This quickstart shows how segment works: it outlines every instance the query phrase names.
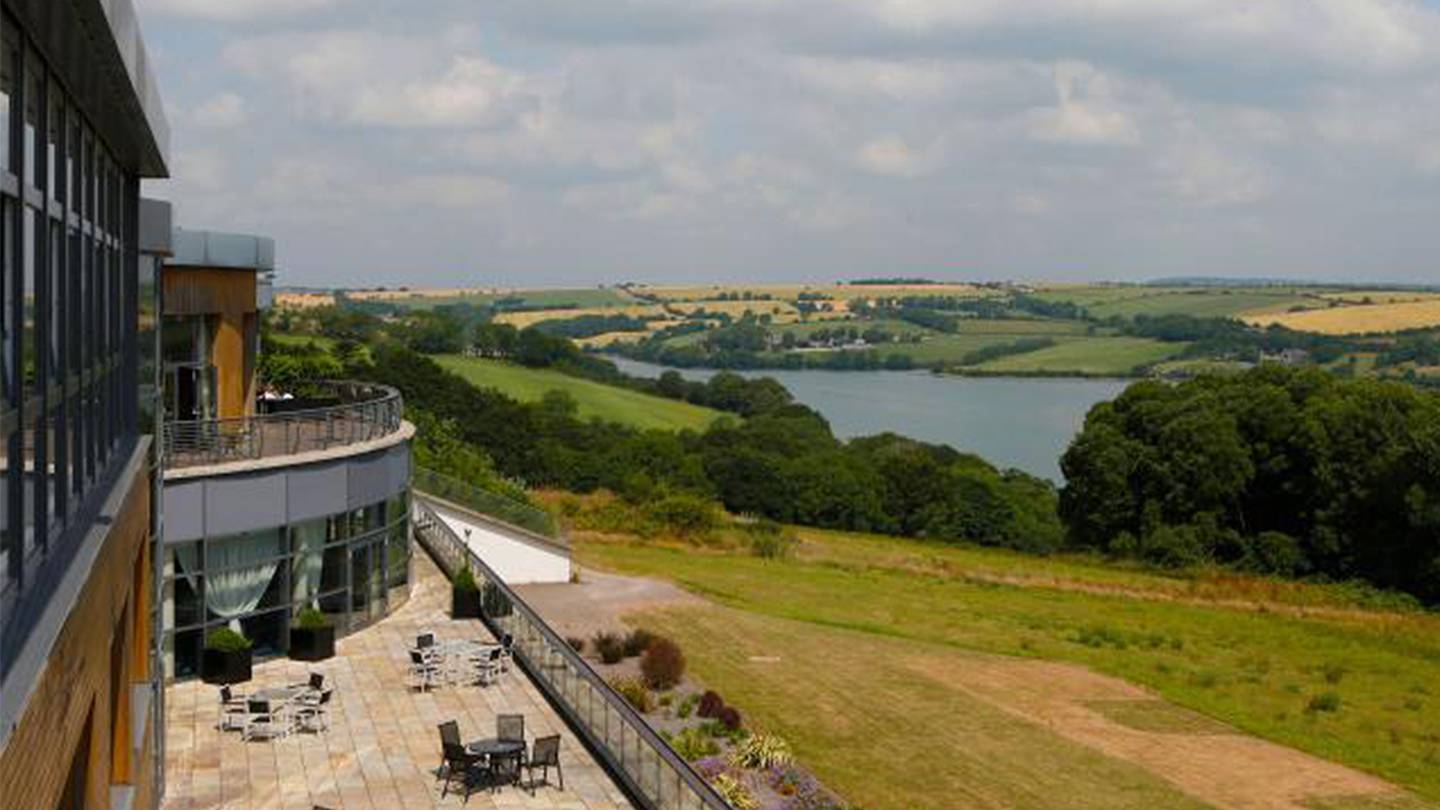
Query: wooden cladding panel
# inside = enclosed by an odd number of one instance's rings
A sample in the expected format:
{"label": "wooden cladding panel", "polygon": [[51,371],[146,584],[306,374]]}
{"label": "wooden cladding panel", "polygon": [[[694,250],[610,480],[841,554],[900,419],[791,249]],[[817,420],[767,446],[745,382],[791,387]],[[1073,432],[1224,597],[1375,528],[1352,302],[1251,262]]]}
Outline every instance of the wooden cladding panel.
{"label": "wooden cladding panel", "polygon": [[[146,615],[151,576],[145,561],[150,523],[149,479],[142,474],[133,479],[121,510],[110,530],[75,606],[63,626],[17,726],[0,754],[0,808],[55,808],[67,785],[74,752],[89,729],[85,807],[103,810],[109,807],[110,786],[116,782],[135,785],[140,796],[153,796],[152,770],[129,755],[130,684],[147,679],[149,658],[133,646],[148,643],[148,631],[140,631],[133,617]],[[122,651],[122,688],[113,690],[120,703],[112,706],[112,645]],[[112,724],[121,731],[119,740],[112,738]],[[118,759],[112,752],[124,749]]]}

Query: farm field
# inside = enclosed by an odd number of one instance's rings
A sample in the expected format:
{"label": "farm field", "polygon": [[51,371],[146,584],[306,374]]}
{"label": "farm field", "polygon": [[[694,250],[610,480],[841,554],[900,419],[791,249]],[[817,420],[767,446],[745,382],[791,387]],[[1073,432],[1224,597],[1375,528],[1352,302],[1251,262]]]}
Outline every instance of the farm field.
{"label": "farm field", "polygon": [[[747,711],[752,723],[785,736],[821,778],[864,807],[969,806],[1040,807],[1135,806],[1433,807],[1440,798],[1440,617],[1425,613],[1371,611],[1341,589],[1237,578],[1165,577],[1083,560],[1031,558],[1003,552],[843,533],[800,530],[801,546],[794,560],[762,560],[749,554],[580,536],[576,547],[582,562],[609,570],[670,580],[716,604],[644,611],[631,620],[677,638],[699,678]],[[913,751],[924,763],[928,749],[946,754],[918,784],[909,757],[857,760],[863,752],[909,739],[941,740]],[[1222,731],[1217,723],[1381,777],[1417,794],[1403,798],[1377,779]],[[953,804],[926,803],[918,792],[944,784]]]}
{"label": "farm field", "polygon": [[1301,312],[1258,315],[1244,318],[1247,322],[1259,325],[1280,324],[1294,330],[1336,335],[1384,333],[1440,326],[1440,297],[1394,303],[1360,304]]}
{"label": "farm field", "polygon": [[526,307],[546,308],[558,310],[632,305],[637,303],[632,297],[620,290],[608,288],[544,289],[517,290],[504,289],[454,289],[400,290],[347,292],[348,297],[358,300],[373,300],[408,308],[428,309],[438,306],[466,303],[479,306],[503,299],[518,299],[519,304]]}
{"label": "farm field", "polygon": [[1073,337],[1055,346],[1021,354],[1003,357],[981,364],[973,369],[986,373],[1066,373],[1088,375],[1128,375],[1137,367],[1171,358],[1184,350],[1185,343],[1167,343],[1144,338],[1122,337]]}
{"label": "farm field", "polygon": [[494,388],[523,401],[538,401],[549,391],[557,390],[566,392],[575,400],[580,416],[618,422],[643,429],[678,430],[683,429],[702,430],[724,414],[715,410],[603,384],[545,369],[532,369],[492,360],[451,355],[437,355],[433,358],[448,370],[458,374],[476,386]]}
{"label": "farm field", "polygon": [[575,309],[554,309],[502,312],[494,316],[493,322],[512,325],[518,329],[522,329],[543,321],[572,319],[589,315],[612,316],[622,315],[636,317],[664,318],[668,316],[665,307],[656,305],[633,304],[617,305],[612,306],[596,307],[586,307]]}
{"label": "farm field", "polygon": [[752,284],[676,285],[643,285],[632,288],[636,294],[677,301],[698,301],[724,294],[735,295],[769,296],[774,300],[795,301],[802,294],[818,295],[825,299],[842,301],[854,298],[913,295],[973,295],[977,297],[994,293],[993,291],[962,283],[952,284],[905,285],[797,284]]}

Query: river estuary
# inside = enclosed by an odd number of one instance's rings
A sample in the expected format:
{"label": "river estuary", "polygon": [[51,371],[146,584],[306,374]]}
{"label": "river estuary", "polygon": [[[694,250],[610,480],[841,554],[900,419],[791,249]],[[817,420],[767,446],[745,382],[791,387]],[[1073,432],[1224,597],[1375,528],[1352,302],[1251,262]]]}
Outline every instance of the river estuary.
{"label": "river estuary", "polygon": [[[1121,380],[962,377],[934,375],[926,371],[882,371],[852,372],[771,370],[741,373],[747,376],[770,376],[778,380],[801,402],[819,411],[829,420],[835,433],[843,438],[892,431],[926,441],[946,444],[980,455],[1000,467],[1012,467],[1060,482],[1059,458],[1082,425],[1085,414],[1095,403],[1116,397],[1128,383]],[[623,371],[634,376],[657,377],[666,367],[608,356]],[[675,369],[689,379],[703,380],[716,373],[712,370]]]}

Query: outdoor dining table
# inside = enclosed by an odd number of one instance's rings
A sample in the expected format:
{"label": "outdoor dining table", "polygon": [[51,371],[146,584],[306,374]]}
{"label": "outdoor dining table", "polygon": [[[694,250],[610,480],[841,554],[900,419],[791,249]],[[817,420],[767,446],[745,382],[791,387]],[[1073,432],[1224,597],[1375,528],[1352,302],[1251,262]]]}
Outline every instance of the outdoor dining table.
{"label": "outdoor dining table", "polygon": [[274,687],[257,690],[249,695],[250,699],[282,703],[288,703],[298,699],[312,690],[307,686],[288,686],[284,687]]}
{"label": "outdoor dining table", "polygon": [[523,757],[526,747],[524,741],[512,740],[504,740],[496,738],[488,738],[471,742],[466,745],[467,752],[473,755],[485,756],[491,768],[491,773],[495,773],[494,765],[497,760],[512,760],[515,766],[507,772],[507,776],[513,779],[518,779],[520,761]]}

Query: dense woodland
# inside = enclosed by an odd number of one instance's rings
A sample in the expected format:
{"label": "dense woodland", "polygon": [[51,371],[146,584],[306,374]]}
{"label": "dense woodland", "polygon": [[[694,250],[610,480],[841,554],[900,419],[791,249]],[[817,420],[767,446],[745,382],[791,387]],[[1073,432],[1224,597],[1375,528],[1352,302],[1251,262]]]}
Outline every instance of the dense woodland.
{"label": "dense woodland", "polygon": [[1059,508],[1071,544],[1175,567],[1214,561],[1266,573],[1366,580],[1379,586],[1403,590],[1430,602],[1440,601],[1440,397],[1401,383],[1339,378],[1326,372],[1266,366],[1241,375],[1204,377],[1178,385],[1147,381],[1134,384],[1115,401],[1097,406],[1061,462],[1066,479]]}

